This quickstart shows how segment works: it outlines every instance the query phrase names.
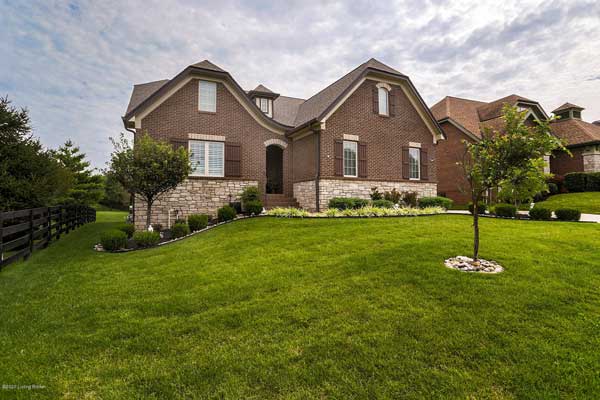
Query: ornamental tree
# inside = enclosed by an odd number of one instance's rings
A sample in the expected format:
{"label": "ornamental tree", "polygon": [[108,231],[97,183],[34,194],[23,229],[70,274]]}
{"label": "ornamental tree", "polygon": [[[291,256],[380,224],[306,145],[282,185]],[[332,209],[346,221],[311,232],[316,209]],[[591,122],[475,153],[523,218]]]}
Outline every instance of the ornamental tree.
{"label": "ornamental tree", "polygon": [[536,121],[535,126],[529,126],[524,122],[528,111],[521,111],[516,107],[505,104],[503,111],[504,127],[499,131],[484,126],[482,140],[474,143],[465,142],[466,150],[463,166],[470,189],[471,198],[473,205],[473,228],[474,232],[473,259],[477,262],[479,255],[479,213],[478,206],[488,192],[501,186],[503,182],[515,181],[518,176],[520,184],[528,181],[529,185],[534,186],[540,182],[531,182],[544,179],[539,170],[543,165],[543,157],[555,150],[564,148],[561,140],[552,135],[548,121]]}
{"label": "ornamental tree", "polygon": [[191,166],[187,152],[183,147],[174,150],[168,143],[154,140],[147,133],[136,139],[133,148],[123,134],[121,134],[119,141],[111,139],[115,149],[111,156],[109,171],[127,191],[137,196],[147,203],[146,227],[149,227],[151,222],[151,209],[153,204],[159,196],[174,189],[187,178],[191,170]]}

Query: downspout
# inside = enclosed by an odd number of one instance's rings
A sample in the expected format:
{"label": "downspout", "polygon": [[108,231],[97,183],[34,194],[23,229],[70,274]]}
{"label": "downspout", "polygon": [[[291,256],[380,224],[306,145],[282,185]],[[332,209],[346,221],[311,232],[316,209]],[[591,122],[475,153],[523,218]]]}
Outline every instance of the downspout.
{"label": "downspout", "polygon": [[320,177],[320,136],[317,131],[313,131],[315,135],[316,139],[316,163],[315,186],[316,208],[316,212],[320,212],[320,181],[319,183]]}
{"label": "downspout", "polygon": [[[131,192],[130,195],[130,202],[132,219],[132,223],[135,224],[135,197]],[[127,125],[127,121],[122,116],[122,120],[126,131],[133,133],[134,137],[134,142],[135,140],[135,136],[136,132],[135,129],[128,128]]]}

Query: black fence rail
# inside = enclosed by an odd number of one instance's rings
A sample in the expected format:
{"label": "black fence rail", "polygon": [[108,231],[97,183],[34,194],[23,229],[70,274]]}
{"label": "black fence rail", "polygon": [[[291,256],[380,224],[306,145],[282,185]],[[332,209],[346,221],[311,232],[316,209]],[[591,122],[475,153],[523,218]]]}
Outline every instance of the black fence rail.
{"label": "black fence rail", "polygon": [[0,213],[0,268],[22,258],[27,258],[36,250],[47,247],[50,243],[59,239],[61,235],[66,234],[82,225],[96,220],[96,212],[94,208],[83,206],[55,206],[4,212]]}

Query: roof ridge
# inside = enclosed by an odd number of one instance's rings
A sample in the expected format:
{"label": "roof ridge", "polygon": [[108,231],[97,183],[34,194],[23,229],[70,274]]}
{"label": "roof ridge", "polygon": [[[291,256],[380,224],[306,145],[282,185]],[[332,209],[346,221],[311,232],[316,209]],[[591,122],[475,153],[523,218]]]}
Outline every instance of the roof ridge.
{"label": "roof ridge", "polygon": [[167,82],[170,80],[168,79],[158,79],[160,80],[151,81],[142,83],[134,84],[132,85],[134,86],[138,86],[150,84],[154,83],[163,82]]}

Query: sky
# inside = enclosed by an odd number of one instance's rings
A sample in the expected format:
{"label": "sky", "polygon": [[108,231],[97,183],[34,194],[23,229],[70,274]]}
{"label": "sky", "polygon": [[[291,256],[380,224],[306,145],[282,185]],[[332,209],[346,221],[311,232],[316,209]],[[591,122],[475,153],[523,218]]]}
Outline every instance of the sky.
{"label": "sky", "polygon": [[112,149],[109,137],[117,137],[124,129],[121,121],[134,84],[171,78],[190,64],[207,59],[230,72],[242,87],[250,90],[260,83],[283,95],[308,98],[372,56],[409,76],[428,105],[432,106],[446,95],[489,101],[514,93],[540,102],[548,113],[567,101],[584,107],[583,120],[600,120],[600,2],[583,0],[559,1],[339,1],[310,0],[294,1],[189,1],[100,1],[62,0],[52,1],[0,0],[0,96],[8,96],[15,106],[29,109],[35,134],[47,147],[57,147],[69,139],[75,140],[97,168],[104,168]]}

